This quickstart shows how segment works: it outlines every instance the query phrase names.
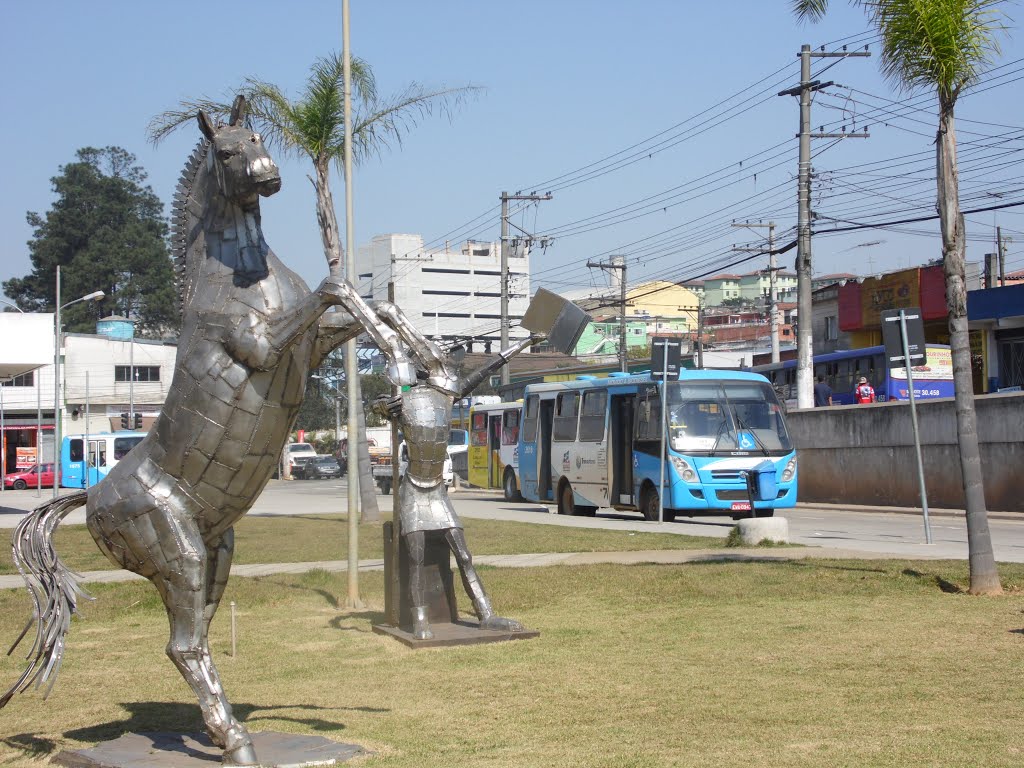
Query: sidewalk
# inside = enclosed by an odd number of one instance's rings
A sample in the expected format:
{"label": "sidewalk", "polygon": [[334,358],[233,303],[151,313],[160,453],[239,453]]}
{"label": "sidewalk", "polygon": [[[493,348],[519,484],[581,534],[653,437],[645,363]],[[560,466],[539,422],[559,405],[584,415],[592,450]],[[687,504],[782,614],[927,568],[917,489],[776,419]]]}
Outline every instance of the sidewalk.
{"label": "sidewalk", "polygon": [[[942,559],[938,556],[925,554],[901,555],[889,553],[875,553],[841,549],[806,547],[788,547],[784,548],[744,548],[685,550],[668,550],[522,554],[508,555],[474,555],[474,564],[501,568],[513,568],[607,564],[633,565],[650,564],[680,564],[702,562],[755,562],[818,559],[910,559],[919,560]],[[333,572],[348,571],[347,560],[331,561],[234,565],[231,570],[232,575],[238,577],[259,577],[277,574],[299,574],[314,570]],[[121,569],[115,570],[90,571],[79,574],[83,583],[106,583],[141,580],[141,576]],[[19,574],[0,576],[0,589],[22,588],[26,584]],[[382,559],[368,559],[359,561],[359,571],[383,570],[384,564]]]}

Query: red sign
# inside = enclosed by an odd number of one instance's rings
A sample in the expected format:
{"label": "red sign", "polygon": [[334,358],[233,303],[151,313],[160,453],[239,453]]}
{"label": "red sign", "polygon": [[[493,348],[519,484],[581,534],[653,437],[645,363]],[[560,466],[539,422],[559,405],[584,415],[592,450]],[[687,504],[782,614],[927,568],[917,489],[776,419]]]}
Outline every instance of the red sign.
{"label": "red sign", "polygon": [[747,502],[738,501],[731,504],[731,510],[736,511],[751,511],[751,505],[749,501]]}
{"label": "red sign", "polygon": [[302,428],[297,431],[297,442],[300,443],[305,442],[305,432]]}

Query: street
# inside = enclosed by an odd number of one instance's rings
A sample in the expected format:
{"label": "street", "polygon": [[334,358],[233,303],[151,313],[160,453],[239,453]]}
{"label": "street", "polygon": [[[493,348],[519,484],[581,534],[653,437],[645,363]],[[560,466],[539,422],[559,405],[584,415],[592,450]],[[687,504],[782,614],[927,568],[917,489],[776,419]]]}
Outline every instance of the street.
{"label": "street", "polygon": [[[959,559],[967,559],[966,528],[962,512],[932,511],[930,522],[934,544],[926,545],[921,511],[872,510],[856,507],[800,505],[795,509],[778,512],[789,521],[790,541],[798,544],[868,553]],[[551,513],[555,507],[526,502],[506,503],[499,493],[462,488],[451,493],[456,509],[463,518],[491,519],[543,524],[702,536],[725,537],[736,523],[727,517],[682,518],[672,523],[654,523],[643,521],[639,514],[600,509],[596,517],[566,517]],[[271,481],[252,508],[251,515],[292,515],[341,513],[347,509],[347,484],[342,481]],[[999,561],[1024,562],[1024,519],[1005,514],[991,514],[989,521],[996,557]],[[51,489],[18,491],[4,491],[0,496],[0,528],[13,528],[27,511],[51,498]],[[393,496],[378,496],[382,517],[390,517]],[[66,517],[68,523],[84,524],[84,507]]]}

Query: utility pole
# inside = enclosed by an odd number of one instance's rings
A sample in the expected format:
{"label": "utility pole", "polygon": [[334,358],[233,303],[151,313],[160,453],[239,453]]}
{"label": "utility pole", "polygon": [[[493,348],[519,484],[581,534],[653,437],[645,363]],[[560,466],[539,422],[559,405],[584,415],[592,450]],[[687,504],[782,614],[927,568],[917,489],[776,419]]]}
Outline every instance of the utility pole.
{"label": "utility pole", "polygon": [[[509,218],[509,200],[533,202],[551,200],[552,196],[550,192],[543,195],[533,193],[526,195],[519,194],[511,195],[503,191],[500,196],[501,208],[500,268],[501,276],[501,287],[500,312],[501,318],[500,341],[500,351],[509,348],[509,275],[508,262]],[[510,383],[508,364],[501,366],[501,383],[505,385]],[[532,236],[524,231],[528,245],[532,241]]]}
{"label": "utility pole", "polygon": [[813,408],[813,356],[811,283],[813,278],[811,258],[811,228],[810,191],[811,169],[811,138],[865,138],[869,136],[866,130],[862,133],[810,133],[811,93],[835,84],[831,81],[824,83],[811,79],[811,58],[838,58],[871,56],[868,51],[842,52],[811,51],[810,45],[800,47],[801,77],[799,86],[779,92],[778,96],[800,96],[800,116],[798,178],[798,221],[797,262],[796,266],[798,285],[797,376],[797,408]]}
{"label": "utility pole", "polygon": [[997,240],[997,252],[999,275],[999,286],[1003,286],[1006,284],[1005,267],[1006,245],[1002,237],[1001,231],[1001,227],[997,226],[996,230]]}
{"label": "utility pole", "polygon": [[697,365],[698,369],[703,370],[704,366],[703,357],[704,314],[704,299],[702,295],[698,299],[698,326],[697,349]]}
{"label": "utility pole", "polygon": [[[767,271],[769,276],[769,316],[771,347],[771,362],[776,363],[780,361],[780,352],[779,329],[777,301],[777,276],[776,255],[774,249],[774,237],[775,221],[765,223],[757,222],[732,223],[733,227],[753,228],[768,228],[768,244],[769,266]],[[763,253],[763,249],[757,248],[738,248],[734,246],[733,251]]]}
{"label": "utility pole", "polygon": [[619,336],[619,356],[621,372],[628,372],[628,361],[626,341],[627,340],[626,327],[626,263],[624,255],[613,255],[610,262],[593,262],[588,260],[587,267],[618,271],[620,315]]}

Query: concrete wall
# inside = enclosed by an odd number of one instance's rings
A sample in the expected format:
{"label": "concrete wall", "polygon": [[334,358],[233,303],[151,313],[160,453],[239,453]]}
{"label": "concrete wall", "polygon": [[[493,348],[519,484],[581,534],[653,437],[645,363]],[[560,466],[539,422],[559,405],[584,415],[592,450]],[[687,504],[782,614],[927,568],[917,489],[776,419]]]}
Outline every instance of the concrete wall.
{"label": "concrete wall", "polygon": [[[920,506],[920,498],[910,408],[907,402],[882,403],[789,411],[788,422],[799,457],[799,501],[806,502],[843,503],[892,506]],[[975,401],[987,506],[988,510],[1024,512],[1024,392],[977,396]],[[917,402],[926,487],[930,507],[961,509],[965,506],[958,449],[955,406],[952,399]]]}

